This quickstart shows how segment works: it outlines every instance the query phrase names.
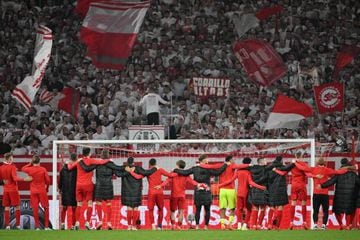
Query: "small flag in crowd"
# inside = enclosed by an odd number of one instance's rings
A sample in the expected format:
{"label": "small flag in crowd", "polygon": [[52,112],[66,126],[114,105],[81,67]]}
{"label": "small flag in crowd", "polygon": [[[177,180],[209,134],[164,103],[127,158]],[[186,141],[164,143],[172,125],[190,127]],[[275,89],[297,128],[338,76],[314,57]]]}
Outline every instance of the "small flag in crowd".
{"label": "small flag in crowd", "polygon": [[97,68],[118,69],[123,69],[126,64],[127,60],[130,55],[138,33],[150,4],[150,1],[138,2],[102,1],[104,2],[92,2],[83,23],[80,33],[80,40],[87,45],[87,55],[91,58],[93,63]]}
{"label": "small flag in crowd", "polygon": [[342,112],[344,109],[344,83],[334,82],[332,83],[323,84],[319,86],[314,86],[314,91],[315,99],[318,111],[320,114],[330,112]]}
{"label": "small flag in crowd", "polygon": [[270,17],[283,11],[283,7],[279,5],[274,5],[274,6],[261,9],[257,13],[253,14],[254,13],[248,13],[244,14],[240,17],[236,14],[234,14],[232,19],[239,38],[240,38],[248,31],[253,28],[258,26],[260,21],[264,20]]}
{"label": "small flag in crowd", "polygon": [[356,56],[360,54],[360,48],[356,46],[352,45],[344,45],[341,49],[337,54],[336,58],[336,62],[332,77],[333,81],[337,81],[338,79],[339,72],[347,65],[351,63]]}
{"label": "small flag in crowd", "polygon": [[269,116],[264,128],[267,129],[288,128],[292,129],[297,128],[300,121],[308,117],[312,116],[313,110],[309,105],[297,101],[284,95],[279,95],[276,100],[272,110]]}
{"label": "small flag in crowd", "polygon": [[287,72],[287,68],[280,57],[270,44],[262,40],[256,39],[248,39],[243,41],[239,41],[234,44],[233,50],[235,55],[238,59],[243,67],[248,76],[250,80],[262,86],[269,86],[274,82],[282,78]]}
{"label": "small flag in crowd", "polygon": [[28,76],[19,84],[18,84],[12,93],[12,97],[16,99],[27,111],[29,111],[36,94],[39,89],[46,71],[46,67],[49,61],[51,55],[52,43],[53,36],[52,35],[52,31],[48,28],[44,26],[40,25],[37,30],[37,34],[36,39],[34,55],[32,76]]}
{"label": "small flag in crowd", "polygon": [[43,90],[39,96],[39,101],[49,104],[53,109],[57,109],[62,110],[73,116],[77,121],[78,117],[78,113],[80,104],[80,99],[81,97],[80,92],[72,88],[68,87],[64,87],[62,91],[57,93],[54,93],[47,90]]}

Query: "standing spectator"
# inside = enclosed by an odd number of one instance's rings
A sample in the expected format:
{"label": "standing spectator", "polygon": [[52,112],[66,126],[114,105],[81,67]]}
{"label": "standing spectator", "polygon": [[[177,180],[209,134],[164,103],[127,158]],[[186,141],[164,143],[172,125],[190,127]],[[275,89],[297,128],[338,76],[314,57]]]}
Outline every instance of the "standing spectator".
{"label": "standing spectator", "polygon": [[147,117],[147,124],[150,125],[159,125],[159,115],[160,109],[159,102],[163,104],[170,104],[170,102],[163,100],[159,95],[155,93],[155,88],[151,87],[149,90],[147,95],[146,95],[140,100],[139,105],[145,105],[145,109]]}

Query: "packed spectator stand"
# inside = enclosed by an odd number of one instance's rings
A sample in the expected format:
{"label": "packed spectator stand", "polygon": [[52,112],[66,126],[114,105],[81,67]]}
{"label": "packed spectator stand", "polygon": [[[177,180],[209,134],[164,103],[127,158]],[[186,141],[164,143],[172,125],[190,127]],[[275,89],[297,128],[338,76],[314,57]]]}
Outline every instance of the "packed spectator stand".
{"label": "packed spectator stand", "polygon": [[[314,116],[302,121],[298,129],[263,130],[264,126],[277,94],[282,93],[309,104],[316,110],[312,88],[316,80],[321,83],[330,82],[336,54],[343,44],[360,46],[360,2],[356,0],[340,1],[323,0],[307,1],[291,0],[275,1],[285,7],[283,12],[246,33],[245,38],[263,39],[272,44],[288,66],[288,73],[284,78],[267,88],[261,88],[248,79],[232,50],[232,44],[237,38],[231,15],[254,11],[270,5],[269,1],[158,0],[152,2],[125,70],[97,70],[85,56],[85,47],[79,40],[80,18],[74,12],[75,2],[50,0],[2,1],[0,7],[0,115],[1,119],[0,154],[13,150],[13,154],[51,154],[52,141],[56,139],[70,140],[75,139],[128,139],[128,126],[146,124],[146,116],[139,102],[151,86],[164,100],[171,101],[171,105],[160,105],[160,123],[173,131],[178,139],[273,138],[315,138],[320,142],[333,142],[337,144],[337,151],[350,151],[352,137],[358,138],[360,119],[359,109],[360,103],[360,57],[340,73],[339,81],[345,84],[346,107],[343,113],[320,115],[315,110]],[[52,55],[41,87],[53,92],[60,91],[65,86],[70,86],[79,90],[82,95],[79,121],[35,99],[30,112],[26,112],[11,96],[11,90],[31,72],[36,30],[38,24],[43,24],[52,29],[54,36]],[[210,98],[204,101],[195,97],[189,85],[191,77],[225,77],[231,79],[230,98]],[[317,68],[318,77],[311,73]],[[171,131],[166,131],[168,138]]]}

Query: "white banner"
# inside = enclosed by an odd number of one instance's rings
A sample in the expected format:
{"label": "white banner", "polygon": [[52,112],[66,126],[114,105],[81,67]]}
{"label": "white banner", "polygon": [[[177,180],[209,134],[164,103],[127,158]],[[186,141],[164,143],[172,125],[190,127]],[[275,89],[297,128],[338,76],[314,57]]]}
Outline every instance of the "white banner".
{"label": "white banner", "polygon": [[51,55],[52,43],[52,33],[51,29],[40,25],[37,30],[37,34],[35,46],[33,66],[32,75],[27,77],[19,84],[16,87],[13,91],[12,96],[28,111],[30,110],[31,106],[36,94],[40,87],[43,78],[45,74],[46,67],[49,61]]}

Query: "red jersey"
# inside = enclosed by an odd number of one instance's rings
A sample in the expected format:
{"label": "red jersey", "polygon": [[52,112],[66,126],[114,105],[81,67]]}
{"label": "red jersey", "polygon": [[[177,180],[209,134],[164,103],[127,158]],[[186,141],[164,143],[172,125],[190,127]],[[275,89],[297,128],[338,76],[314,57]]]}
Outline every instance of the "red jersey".
{"label": "red jersey", "polygon": [[236,178],[238,181],[237,196],[242,197],[247,197],[249,189],[249,186],[252,186],[259,189],[263,190],[267,189],[265,187],[260,185],[256,183],[252,180],[252,177],[250,172],[246,170],[240,170],[242,171],[238,171],[232,176],[233,177],[226,182],[225,182],[219,185],[219,188],[223,188],[223,185],[227,185],[230,181],[233,185]]}
{"label": "red jersey", "polygon": [[[77,168],[77,186],[80,185],[84,185],[82,186],[94,184],[92,182],[93,172],[87,172],[80,166],[79,162],[74,162],[76,163],[68,163],[68,169],[71,170],[75,168]],[[81,160],[87,165],[101,165],[105,164],[111,160],[100,160],[92,159],[88,157],[85,157]]]}
{"label": "red jersey", "polygon": [[40,193],[47,192],[47,188],[50,184],[50,178],[47,171],[44,167],[37,165],[35,166],[30,163],[22,167],[22,171],[26,173],[33,178],[32,179],[30,186],[30,192],[33,193]]}
{"label": "red jersey", "polygon": [[1,166],[0,167],[0,179],[4,180],[8,183],[4,184],[4,191],[10,192],[13,191],[18,191],[17,181],[22,181],[25,179],[17,177],[17,169],[14,164],[10,163],[5,163]]}
{"label": "red jersey", "polygon": [[[309,167],[306,165],[297,163],[296,161],[295,165],[299,168],[302,169],[306,172],[309,172],[313,178],[314,186],[313,185],[314,190],[314,194],[321,194],[328,195],[328,188],[321,188],[321,184],[325,183],[331,176],[338,174],[343,174],[347,172],[349,170],[345,169],[342,169],[336,170],[323,166]],[[318,174],[319,175],[323,176],[321,178],[317,178]]]}
{"label": "red jersey", "polygon": [[162,187],[167,186],[165,185],[170,184],[171,190],[171,198],[180,198],[185,197],[186,184],[189,183],[195,186],[198,184],[198,183],[189,176],[176,175],[178,176],[170,178],[169,178],[161,184]]}
{"label": "red jersey", "polygon": [[[219,184],[222,186],[219,188],[230,189],[234,189],[235,187],[234,180],[232,181],[230,181],[233,177],[236,169],[243,169],[248,167],[250,165],[248,164],[230,164],[219,177]],[[225,183],[227,184],[224,184]]]}
{"label": "red jersey", "polygon": [[[292,176],[291,185],[292,188],[305,188],[307,183],[306,180],[306,175],[304,171],[300,169],[295,165],[296,166],[292,168],[291,171]],[[305,166],[307,166],[305,162],[296,162],[299,164]]]}
{"label": "red jersey", "polygon": [[163,189],[155,189],[155,186],[158,186],[162,184],[162,176],[172,177],[171,176],[171,174],[166,171],[162,168],[159,168],[159,169],[149,176],[147,176],[148,182],[149,183],[148,190],[148,194],[159,194],[163,193]]}

